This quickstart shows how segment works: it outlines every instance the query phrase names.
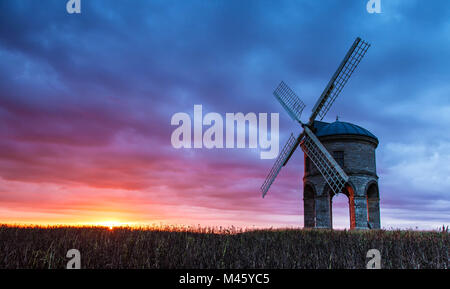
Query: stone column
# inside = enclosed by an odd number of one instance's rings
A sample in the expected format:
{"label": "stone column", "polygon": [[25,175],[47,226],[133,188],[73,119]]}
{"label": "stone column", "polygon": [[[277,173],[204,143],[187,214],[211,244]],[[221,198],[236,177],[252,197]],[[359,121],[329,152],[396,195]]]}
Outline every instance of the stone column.
{"label": "stone column", "polygon": [[315,203],[316,219],[316,228],[332,228],[331,217],[330,202],[330,198],[328,194],[323,194],[321,195],[316,197]]}
{"label": "stone column", "polygon": [[355,209],[354,194],[352,189],[349,193],[348,197],[349,199],[349,207],[350,225],[350,229],[355,229],[356,225]]}
{"label": "stone column", "polygon": [[307,228],[311,228],[315,227],[315,202],[314,198],[305,198],[303,199],[304,205],[304,227]]}
{"label": "stone column", "polygon": [[355,196],[354,199],[354,217],[355,221],[354,226],[355,229],[368,229],[367,207],[367,201],[365,197],[359,196]]}
{"label": "stone column", "polygon": [[304,227],[307,228],[314,228],[315,226],[315,196],[314,185],[311,183],[305,183],[303,189],[303,193],[304,215]]}
{"label": "stone column", "polygon": [[369,221],[372,230],[373,229],[379,229],[381,228],[380,219],[380,212],[379,199],[377,198],[368,198],[367,202]]}

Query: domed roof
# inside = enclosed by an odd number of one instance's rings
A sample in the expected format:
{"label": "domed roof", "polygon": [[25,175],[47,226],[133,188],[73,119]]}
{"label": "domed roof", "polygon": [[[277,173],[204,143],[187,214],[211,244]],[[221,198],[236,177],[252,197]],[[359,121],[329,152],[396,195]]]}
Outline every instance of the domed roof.
{"label": "domed roof", "polygon": [[350,123],[346,122],[342,122],[338,120],[332,123],[328,123],[320,121],[314,121],[314,127],[317,129],[316,134],[317,137],[336,135],[358,135],[370,137],[378,140],[377,137],[367,130],[357,125]]}

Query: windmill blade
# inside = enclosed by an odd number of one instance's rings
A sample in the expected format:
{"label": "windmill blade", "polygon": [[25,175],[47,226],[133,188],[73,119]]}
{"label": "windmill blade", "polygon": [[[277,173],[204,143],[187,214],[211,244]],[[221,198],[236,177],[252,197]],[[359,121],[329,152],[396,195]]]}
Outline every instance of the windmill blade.
{"label": "windmill blade", "polygon": [[274,164],[264,182],[262,186],[261,185],[262,197],[264,198],[273,182],[283,166],[287,163],[287,159],[293,152],[296,148],[299,142],[299,138],[296,139],[293,135],[294,134],[291,134],[287,142],[278,156]]}
{"label": "windmill blade", "polygon": [[321,121],[322,120],[341,91],[370,46],[370,44],[357,37],[338,68],[331,79],[313,108],[309,123],[310,126],[318,115]]}
{"label": "windmill blade", "polygon": [[291,118],[301,123],[300,118],[305,105],[293,91],[282,81],[273,93],[274,95],[288,113]]}
{"label": "windmill blade", "polygon": [[327,150],[307,126],[304,126],[305,137],[300,144],[301,148],[310,159],[315,165],[326,181],[335,194],[339,194],[347,181],[348,183],[348,177],[341,167],[337,163]]}

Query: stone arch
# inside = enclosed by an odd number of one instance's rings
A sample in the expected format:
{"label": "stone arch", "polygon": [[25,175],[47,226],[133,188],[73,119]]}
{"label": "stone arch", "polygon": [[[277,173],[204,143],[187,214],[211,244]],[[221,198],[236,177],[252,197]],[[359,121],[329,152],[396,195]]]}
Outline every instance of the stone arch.
{"label": "stone arch", "polygon": [[[355,226],[354,200],[354,196],[355,192],[354,185],[349,180],[344,187],[341,192],[343,194],[347,197],[347,201],[349,212],[349,225],[350,229],[354,228]],[[330,203],[329,205],[330,217],[330,225],[332,228],[333,220],[333,199],[335,195],[331,188],[327,185],[324,190],[324,195],[329,195],[329,199]]]}
{"label": "stone arch", "polygon": [[316,195],[316,189],[314,184],[310,182],[305,182],[304,187],[304,192],[303,196],[304,200],[305,198],[309,199],[310,198],[314,198]]}
{"label": "stone arch", "polygon": [[[351,223],[349,219],[351,210],[350,205],[350,192],[346,189],[348,188],[343,188],[342,192],[340,194],[336,194],[332,193],[330,199],[330,209],[331,221],[332,227],[336,227],[335,226],[336,207],[337,204],[345,204],[345,206],[348,211],[348,218],[346,222],[346,227],[350,228]],[[343,198],[341,197],[344,196]]]}
{"label": "stone arch", "polygon": [[334,193],[331,188],[326,182],[322,189],[321,195],[320,196],[328,197],[332,197],[334,194]]}
{"label": "stone arch", "polygon": [[348,195],[346,195],[350,198],[352,196],[354,196],[355,192],[355,186],[352,181],[348,181],[345,186],[344,191],[345,189]]}
{"label": "stone arch", "polygon": [[365,188],[366,195],[369,197],[369,193],[370,193],[370,197],[373,198],[379,199],[379,196],[378,185],[376,181],[373,180],[368,182]]}
{"label": "stone arch", "polygon": [[375,229],[379,229],[380,227],[380,217],[379,196],[379,192],[378,183],[375,181],[371,181],[366,185],[365,194],[365,195],[367,199],[367,212],[368,222],[369,228]]}
{"label": "stone arch", "polygon": [[316,192],[315,187],[312,183],[308,182],[304,184],[303,194],[304,208],[304,227],[315,227],[316,222],[315,219],[315,202]]}

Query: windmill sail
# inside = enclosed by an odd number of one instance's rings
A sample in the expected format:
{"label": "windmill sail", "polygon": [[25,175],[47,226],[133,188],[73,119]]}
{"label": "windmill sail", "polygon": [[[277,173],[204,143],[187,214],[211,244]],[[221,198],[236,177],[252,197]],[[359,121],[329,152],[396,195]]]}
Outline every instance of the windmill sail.
{"label": "windmill sail", "polygon": [[280,153],[276,161],[261,188],[264,197],[281,169],[288,161],[300,142],[301,148],[317,168],[335,194],[340,193],[347,182],[349,178],[343,170],[329,153],[310,129],[317,116],[322,120],[348,81],[350,77],[364,56],[370,46],[370,44],[357,37],[327,85],[313,108],[312,113],[307,124],[303,124],[300,119],[305,105],[291,89],[282,81],[274,92],[275,96],[288,113],[291,118],[297,121],[303,126],[304,130],[296,139],[291,135],[288,141]]}
{"label": "windmill sail", "polygon": [[262,195],[263,199],[278,174],[286,162],[287,159],[292,153],[296,148],[298,144],[298,139],[294,138],[293,134],[291,134],[287,142],[278,156],[273,166],[261,187]]}
{"label": "windmill sail", "polygon": [[335,194],[340,193],[348,180],[348,176],[346,174],[317,138],[311,131],[307,126],[304,127],[305,137],[300,144],[301,148],[310,159],[315,165],[326,181]]}
{"label": "windmill sail", "polygon": [[345,85],[355,69],[362,59],[370,46],[370,44],[360,39],[362,38],[357,37],[338,68],[331,79],[313,108],[309,122],[310,126],[317,116],[322,120]]}
{"label": "windmill sail", "polygon": [[293,91],[282,81],[279,85],[275,90],[273,94],[285,109],[293,120],[300,122],[300,118],[305,105]]}

